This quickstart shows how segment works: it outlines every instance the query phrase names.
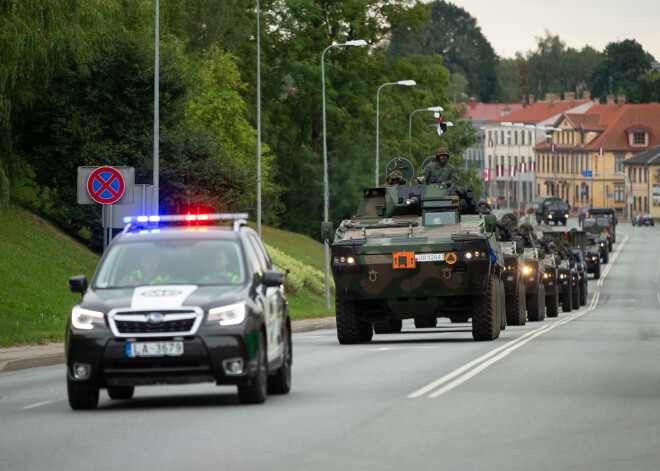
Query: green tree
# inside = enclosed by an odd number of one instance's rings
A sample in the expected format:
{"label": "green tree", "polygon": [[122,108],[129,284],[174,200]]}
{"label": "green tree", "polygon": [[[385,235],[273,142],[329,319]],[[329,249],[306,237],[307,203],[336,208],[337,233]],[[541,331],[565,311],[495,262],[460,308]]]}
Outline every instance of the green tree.
{"label": "green tree", "polygon": [[654,71],[649,71],[639,76],[634,85],[628,87],[626,92],[627,100],[631,103],[655,103],[660,102],[660,72]]}
{"label": "green tree", "polygon": [[625,93],[625,90],[635,84],[639,76],[651,69],[652,56],[643,50],[642,46],[634,40],[627,39],[620,42],[609,43],[602,54],[602,60],[595,68],[591,77],[591,88],[593,95],[598,97],[602,100],[609,94]]}
{"label": "green tree", "polygon": [[496,69],[497,57],[492,47],[483,35],[475,19],[464,9],[442,0],[432,2],[430,21],[417,32],[412,28],[405,26],[394,31],[388,54],[396,56],[407,56],[411,54],[439,54],[443,56],[443,64],[454,74],[460,74],[467,78],[469,86],[467,90],[469,94],[478,97],[480,101],[489,102],[495,100]]}

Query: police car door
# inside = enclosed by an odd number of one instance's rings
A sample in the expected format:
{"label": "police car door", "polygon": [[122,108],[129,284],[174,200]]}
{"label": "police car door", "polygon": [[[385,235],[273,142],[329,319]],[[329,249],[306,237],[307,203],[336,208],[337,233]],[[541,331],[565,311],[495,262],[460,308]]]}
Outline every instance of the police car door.
{"label": "police car door", "polygon": [[[269,362],[273,361],[282,354],[283,341],[282,334],[282,324],[283,308],[280,293],[280,287],[268,287],[263,294],[261,300],[263,304],[267,335],[267,349]],[[259,259],[262,271],[272,270],[272,263],[263,245],[255,235],[251,234],[247,237]]]}

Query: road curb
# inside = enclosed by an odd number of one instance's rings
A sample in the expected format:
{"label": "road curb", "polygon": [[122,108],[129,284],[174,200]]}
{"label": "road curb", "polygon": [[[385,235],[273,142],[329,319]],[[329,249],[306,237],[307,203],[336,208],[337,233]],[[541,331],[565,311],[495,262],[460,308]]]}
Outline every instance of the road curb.
{"label": "road curb", "polygon": [[[0,373],[14,371],[23,370],[23,369],[61,364],[65,362],[64,349],[64,343],[54,343],[45,345],[27,345],[15,347],[4,348],[0,348]],[[292,320],[292,332],[297,333],[325,329],[332,329],[336,328],[336,320],[334,316],[328,317],[309,319],[300,319]]]}

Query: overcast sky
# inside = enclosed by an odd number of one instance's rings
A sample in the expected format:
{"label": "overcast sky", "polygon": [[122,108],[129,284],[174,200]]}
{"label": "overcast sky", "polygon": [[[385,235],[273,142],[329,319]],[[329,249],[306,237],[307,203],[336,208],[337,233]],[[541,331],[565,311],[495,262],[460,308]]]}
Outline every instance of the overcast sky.
{"label": "overcast sky", "polygon": [[660,0],[507,0],[503,1],[483,0],[446,0],[461,7],[477,20],[477,24],[486,38],[500,57],[513,58],[517,52],[537,51],[537,37],[545,37],[547,29],[553,36],[559,36],[566,46],[579,50],[588,45],[602,52],[608,43],[632,39],[636,40],[644,50],[652,55],[656,61],[660,61]]}

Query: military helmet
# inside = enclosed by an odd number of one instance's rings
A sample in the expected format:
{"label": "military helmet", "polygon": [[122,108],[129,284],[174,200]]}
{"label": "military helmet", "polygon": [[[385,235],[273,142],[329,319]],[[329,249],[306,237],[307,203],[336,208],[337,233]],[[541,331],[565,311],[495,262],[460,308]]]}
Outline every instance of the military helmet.
{"label": "military helmet", "polygon": [[533,228],[532,225],[526,222],[522,224],[521,224],[519,229],[522,231],[529,232],[533,232]]}
{"label": "military helmet", "polygon": [[507,220],[512,227],[518,226],[517,225],[518,221],[518,217],[513,213],[507,213],[502,216],[502,222],[507,222]]}
{"label": "military helmet", "polygon": [[448,158],[450,155],[450,153],[448,148],[444,147],[439,147],[436,151],[435,155],[438,157],[442,155],[446,155]]}

